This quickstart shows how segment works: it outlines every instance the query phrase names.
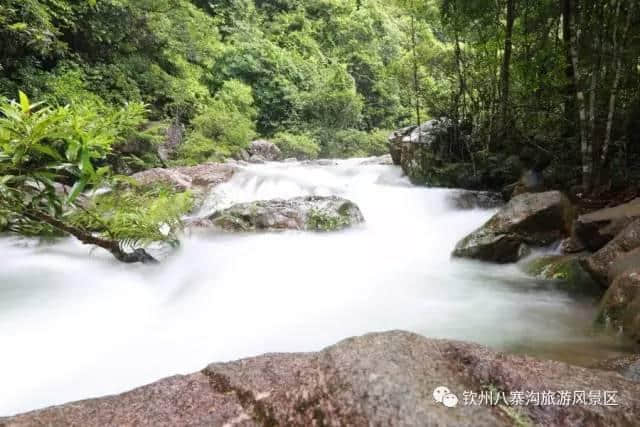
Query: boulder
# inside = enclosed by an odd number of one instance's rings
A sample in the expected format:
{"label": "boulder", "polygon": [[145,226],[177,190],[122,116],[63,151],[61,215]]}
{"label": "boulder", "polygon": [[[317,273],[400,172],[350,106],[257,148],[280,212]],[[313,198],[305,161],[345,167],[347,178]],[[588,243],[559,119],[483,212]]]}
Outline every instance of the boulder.
{"label": "boulder", "polygon": [[599,362],[591,367],[595,369],[608,370],[617,372],[629,380],[636,382],[640,382],[640,354],[632,354],[624,356],[617,357]]}
{"label": "boulder", "polygon": [[447,200],[450,205],[457,209],[465,210],[474,209],[492,209],[502,207],[505,203],[503,198],[500,193],[485,191],[454,190],[447,194]]}
{"label": "boulder", "polygon": [[[431,339],[407,332],[393,331],[347,339],[316,353],[270,354],[228,363],[215,363],[196,373],[168,378],[119,395],[81,401],[1,419],[0,424],[7,427],[79,425],[88,427],[110,425],[163,426],[185,425],[246,426],[284,425],[297,426],[364,426],[387,425],[420,426],[511,426],[515,425],[582,426],[588,425],[626,426],[636,425],[640,415],[640,384],[627,380],[617,373],[571,366],[563,363],[497,353],[477,344]],[[585,403],[574,403],[575,392],[585,394]],[[605,389],[615,399],[604,404]],[[599,402],[595,404],[590,392],[599,395]],[[479,404],[481,392],[488,398]],[[518,393],[522,393],[522,403],[517,404]],[[550,396],[558,403],[550,404]],[[448,405],[436,401],[437,396]]]}
{"label": "boulder", "polygon": [[594,254],[584,259],[583,264],[584,268],[599,282],[606,287],[615,279],[615,277],[629,267],[636,265],[640,265],[640,219],[636,219],[635,221],[629,224],[612,240]]}
{"label": "boulder", "polygon": [[514,262],[521,258],[527,252],[526,247],[541,247],[546,246],[567,236],[570,229],[574,211],[568,199],[561,193],[557,191],[552,191],[541,193],[529,193],[520,195],[513,198],[496,214],[482,226],[459,242],[453,252],[453,256],[500,263]]}
{"label": "boulder", "polygon": [[135,180],[140,184],[144,186],[158,184],[163,184],[171,186],[178,190],[186,190],[195,187],[208,187],[217,185],[227,181],[233,176],[237,169],[234,165],[227,163],[223,164],[217,163],[209,163],[193,166],[170,168],[156,168],[137,173],[131,176]]}
{"label": "boulder", "polygon": [[610,241],[628,225],[636,219],[640,219],[640,197],[629,202],[613,207],[599,210],[579,216],[575,222],[574,227],[574,233],[584,244],[590,251],[597,251]]}
{"label": "boulder", "polygon": [[229,231],[284,230],[335,231],[363,222],[364,219],[357,205],[350,201],[336,196],[323,197],[319,196],[306,196],[286,200],[278,199],[237,204],[227,209],[215,212],[210,218],[216,226]]}
{"label": "boulder", "polygon": [[601,288],[598,282],[593,279],[589,273],[584,270],[580,262],[580,256],[572,255],[548,255],[539,257],[529,261],[523,266],[523,270],[527,273],[541,279],[550,281],[554,287],[571,293],[591,295],[601,295]]}
{"label": "boulder", "polygon": [[628,337],[636,342],[640,342],[640,265],[636,265],[636,267],[628,270],[617,276],[610,286],[601,302],[598,319],[602,323],[617,330],[621,331]]}
{"label": "boulder", "polygon": [[255,158],[260,158],[266,161],[276,161],[282,159],[282,153],[280,149],[272,142],[265,140],[256,140],[251,142],[248,149],[248,153],[251,157],[258,156]]}

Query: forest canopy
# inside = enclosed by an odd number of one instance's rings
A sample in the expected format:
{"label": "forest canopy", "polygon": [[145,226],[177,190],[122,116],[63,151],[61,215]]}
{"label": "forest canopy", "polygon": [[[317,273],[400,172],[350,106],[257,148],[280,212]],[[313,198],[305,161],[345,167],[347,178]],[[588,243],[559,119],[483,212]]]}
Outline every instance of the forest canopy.
{"label": "forest canopy", "polygon": [[[395,0],[4,0],[0,6],[0,162],[3,194],[35,204],[54,219],[60,219],[79,192],[148,168],[188,165],[243,157],[251,140],[264,137],[276,143],[285,156],[303,159],[376,155],[388,153],[387,137],[392,130],[434,118],[446,118],[448,137],[432,158],[439,174],[470,175],[461,186],[499,190],[513,178],[514,163],[545,171],[549,186],[596,194],[631,185],[640,177],[640,8],[635,0]],[[70,186],[74,197],[59,199],[52,190],[57,183]],[[157,149],[168,137],[181,143],[167,155]],[[15,214],[6,203],[0,207],[0,225]],[[48,191],[34,197],[33,181]],[[156,188],[151,194],[168,195]]]}

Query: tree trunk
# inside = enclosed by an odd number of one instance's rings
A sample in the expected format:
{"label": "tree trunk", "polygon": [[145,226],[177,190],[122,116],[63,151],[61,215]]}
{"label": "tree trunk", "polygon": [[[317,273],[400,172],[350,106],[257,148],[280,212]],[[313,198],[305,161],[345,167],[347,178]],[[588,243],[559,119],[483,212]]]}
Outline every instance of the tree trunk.
{"label": "tree trunk", "polygon": [[[418,67],[416,45],[417,44],[416,39],[415,18],[412,10],[411,21],[411,34],[412,44],[413,66],[414,91],[415,97],[415,106],[416,112],[417,126],[421,125],[420,103],[419,96],[419,90]],[[418,129],[418,142],[421,143],[421,139],[422,133]]]}
{"label": "tree trunk", "polygon": [[506,27],[504,47],[504,52],[501,73],[501,108],[500,117],[502,138],[506,138],[508,134],[509,122],[508,116],[510,81],[510,65],[512,49],[512,36],[515,17],[515,0],[507,0]]}
{"label": "tree trunk", "polygon": [[571,45],[570,38],[571,30],[570,26],[571,16],[571,0],[562,0],[562,36],[565,49],[566,62],[565,71],[565,75],[567,79],[567,84],[565,88],[565,99],[564,106],[565,128],[568,135],[575,136],[575,129],[574,124],[577,116],[576,111],[575,94],[576,94],[574,69],[572,65]]}
{"label": "tree trunk", "polygon": [[600,163],[604,166],[608,159],[608,153],[611,140],[612,129],[616,102],[617,92],[621,75],[621,70],[622,66],[621,55],[622,46],[626,39],[633,12],[634,1],[632,1],[627,12],[625,25],[621,39],[621,43],[617,44],[617,24],[621,0],[618,0],[617,5],[614,22],[613,45],[614,77],[610,94],[606,127],[605,136],[600,158]]}
{"label": "tree trunk", "polygon": [[587,125],[587,112],[584,93],[580,86],[579,75],[579,61],[576,31],[577,31],[575,16],[576,11],[571,11],[570,15],[570,26],[569,30],[570,34],[570,53],[574,79],[574,84],[579,115],[579,124],[581,145],[582,179],[583,191],[590,192],[592,185],[592,150],[591,141],[588,136]]}
{"label": "tree trunk", "polygon": [[130,253],[123,251],[118,241],[97,237],[79,228],[65,223],[43,212],[34,210],[30,210],[22,212],[26,217],[34,221],[46,223],[61,231],[69,234],[75,237],[83,243],[97,246],[107,250],[118,260],[125,263],[134,263],[138,262],[145,263],[157,263],[157,260],[150,255],[143,249],[139,248]]}

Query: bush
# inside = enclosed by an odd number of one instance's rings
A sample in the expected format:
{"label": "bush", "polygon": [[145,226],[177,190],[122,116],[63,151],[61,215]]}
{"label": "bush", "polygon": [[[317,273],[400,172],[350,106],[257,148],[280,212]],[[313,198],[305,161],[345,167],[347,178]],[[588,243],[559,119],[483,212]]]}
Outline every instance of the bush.
{"label": "bush", "polygon": [[247,147],[250,141],[256,136],[255,127],[255,119],[256,113],[253,107],[253,99],[251,88],[235,79],[225,83],[212,102],[205,110],[194,118],[191,131],[178,153],[178,163],[194,164],[209,161],[219,161],[238,152]]}
{"label": "bush", "polygon": [[377,130],[370,133],[353,129],[349,129],[327,134],[323,136],[324,142],[322,152],[323,156],[343,158],[350,157],[362,157],[382,155],[388,153],[387,138],[390,132]]}
{"label": "bush", "polygon": [[300,160],[307,159],[314,159],[318,157],[320,150],[320,146],[317,140],[309,134],[305,133],[300,133],[278,132],[272,140],[282,152],[284,157],[287,158],[293,157]]}

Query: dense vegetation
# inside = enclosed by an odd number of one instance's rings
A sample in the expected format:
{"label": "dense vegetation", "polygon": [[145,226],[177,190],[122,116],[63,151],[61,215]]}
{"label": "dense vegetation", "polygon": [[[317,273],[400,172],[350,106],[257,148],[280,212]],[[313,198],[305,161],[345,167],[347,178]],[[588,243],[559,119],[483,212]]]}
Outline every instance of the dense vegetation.
{"label": "dense vegetation", "polygon": [[[515,156],[537,165],[544,156],[554,186],[580,185],[582,191],[597,192],[629,184],[640,175],[640,9],[633,0],[588,1],[584,0],[268,0],[4,0],[0,6],[0,98],[3,116],[0,125],[0,226],[11,224],[12,230],[39,234],[61,220],[87,233],[97,229],[111,239],[141,238],[127,229],[126,222],[109,222],[95,205],[82,206],[89,214],[77,215],[79,192],[121,179],[117,176],[156,166],[192,164],[241,156],[252,138],[265,137],[277,143],[286,156],[305,158],[384,154],[389,129],[421,122],[431,117],[449,117],[453,129],[445,147],[438,147],[444,163],[461,164],[475,175],[492,176]],[[171,134],[182,143],[167,155],[158,154],[158,146]],[[119,207],[152,196],[130,194]],[[152,224],[176,223],[176,212],[169,218],[153,218]],[[153,188],[150,194],[170,198],[176,196]],[[67,184],[69,189],[63,198],[57,184]]]}

